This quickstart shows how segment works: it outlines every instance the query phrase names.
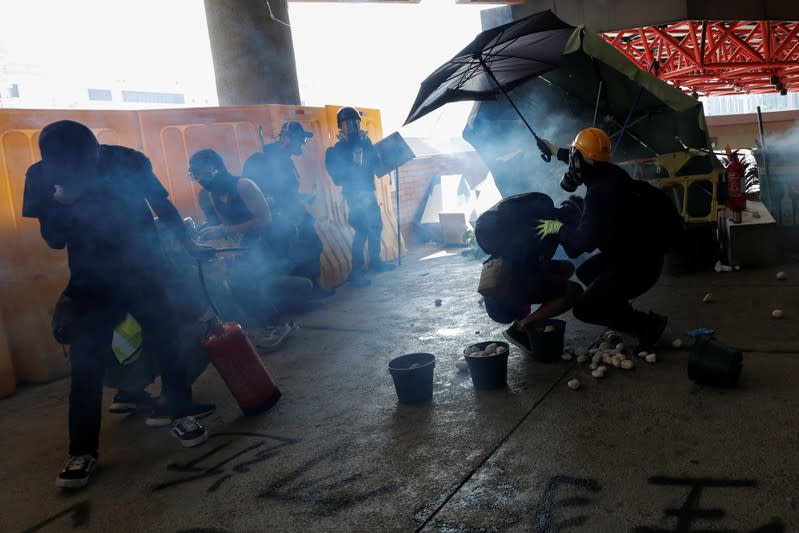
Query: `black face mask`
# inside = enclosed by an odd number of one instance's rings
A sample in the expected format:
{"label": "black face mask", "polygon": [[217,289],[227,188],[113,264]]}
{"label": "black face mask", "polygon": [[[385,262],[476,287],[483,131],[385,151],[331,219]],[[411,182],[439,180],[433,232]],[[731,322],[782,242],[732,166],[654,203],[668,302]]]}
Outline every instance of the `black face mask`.
{"label": "black face mask", "polygon": [[582,183],[579,177],[570,169],[563,175],[560,181],[560,187],[565,191],[571,193],[575,192]]}

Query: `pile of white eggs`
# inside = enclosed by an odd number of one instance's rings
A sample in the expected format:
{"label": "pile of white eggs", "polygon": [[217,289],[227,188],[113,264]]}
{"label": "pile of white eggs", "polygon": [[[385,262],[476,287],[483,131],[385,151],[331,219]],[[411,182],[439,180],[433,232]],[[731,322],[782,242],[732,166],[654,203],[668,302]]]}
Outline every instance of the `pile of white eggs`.
{"label": "pile of white eggs", "polygon": [[[464,354],[470,357],[486,357],[504,354],[508,352],[507,346],[497,343],[490,343],[483,349],[476,345],[469,346],[464,350]],[[468,364],[464,357],[455,362],[457,370],[468,370]]]}
{"label": "pile of white eggs", "polygon": [[[633,370],[636,365],[632,357],[628,357],[624,352],[625,348],[623,342],[612,345],[607,342],[602,342],[597,346],[590,348],[565,349],[560,358],[566,361],[570,361],[575,358],[578,364],[589,363],[592,377],[599,380],[605,377],[610,367],[619,368],[625,370]],[[643,351],[638,353],[638,357],[650,364],[657,362],[656,354]],[[571,390],[578,390],[582,383],[577,379],[572,379],[566,384]]]}
{"label": "pile of white eggs", "polygon": [[507,352],[508,348],[502,344],[496,343],[489,343],[482,351],[479,346],[476,345],[470,346],[464,350],[464,354],[473,357],[485,357],[495,355],[500,355]]}

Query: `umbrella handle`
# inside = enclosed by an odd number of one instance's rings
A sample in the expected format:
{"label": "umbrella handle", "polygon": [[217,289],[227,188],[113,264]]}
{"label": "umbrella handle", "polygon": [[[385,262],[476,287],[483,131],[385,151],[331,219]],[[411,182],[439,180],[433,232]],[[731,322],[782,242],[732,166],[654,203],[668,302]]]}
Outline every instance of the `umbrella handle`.
{"label": "umbrella handle", "polygon": [[534,134],[536,141],[537,146],[541,151],[541,157],[544,161],[548,163],[551,161],[552,153],[548,147],[543,142],[541,138]]}

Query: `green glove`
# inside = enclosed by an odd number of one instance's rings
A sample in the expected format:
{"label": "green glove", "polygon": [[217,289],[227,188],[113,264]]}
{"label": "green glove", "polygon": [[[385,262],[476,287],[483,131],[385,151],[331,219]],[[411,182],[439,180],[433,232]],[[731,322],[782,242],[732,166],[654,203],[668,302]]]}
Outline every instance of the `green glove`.
{"label": "green glove", "polygon": [[539,220],[539,224],[537,227],[539,237],[543,238],[549,235],[556,235],[559,231],[563,224],[557,220]]}
{"label": "green glove", "polygon": [[553,156],[557,157],[558,152],[559,148],[547,139],[542,139],[542,141],[552,154]]}

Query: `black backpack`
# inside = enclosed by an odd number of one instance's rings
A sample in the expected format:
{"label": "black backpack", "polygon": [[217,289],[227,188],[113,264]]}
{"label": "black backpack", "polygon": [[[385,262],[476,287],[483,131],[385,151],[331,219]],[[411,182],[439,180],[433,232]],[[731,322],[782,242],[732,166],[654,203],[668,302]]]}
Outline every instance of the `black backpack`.
{"label": "black backpack", "polygon": [[637,205],[639,228],[645,228],[646,234],[645,242],[651,243],[654,251],[665,254],[677,244],[684,230],[684,221],[675,204],[669,197],[666,192],[642,180],[633,179],[631,189],[632,197],[632,205]]}

